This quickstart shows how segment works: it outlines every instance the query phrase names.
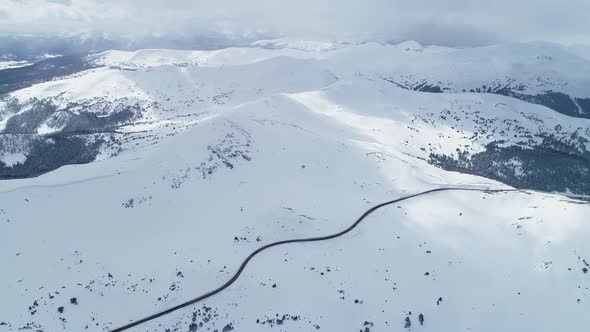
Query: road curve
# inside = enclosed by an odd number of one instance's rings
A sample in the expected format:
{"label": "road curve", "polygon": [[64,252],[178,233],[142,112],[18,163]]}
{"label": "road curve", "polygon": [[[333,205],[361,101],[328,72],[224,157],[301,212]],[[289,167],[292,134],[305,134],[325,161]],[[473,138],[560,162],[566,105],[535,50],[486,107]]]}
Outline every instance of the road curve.
{"label": "road curve", "polygon": [[437,192],[450,191],[472,191],[492,193],[522,191],[517,189],[489,189],[467,188],[447,187],[428,190],[399,198],[373,206],[364,213],[350,226],[344,230],[330,235],[315,237],[278,241],[262,246],[250,254],[242,263],[234,275],[225,283],[217,288],[191,300],[135,321],[128,323],[128,324],[112,330],[109,332],[119,332],[128,330],[139,325],[158,318],[199,302],[211,297],[222,291],[230,286],[237,280],[248,264],[250,260],[263,251],[276,246],[292,243],[313,242],[322,241],[336,238],[345,235],[354,229],[368,216],[375,211],[385,206],[417,197]]}

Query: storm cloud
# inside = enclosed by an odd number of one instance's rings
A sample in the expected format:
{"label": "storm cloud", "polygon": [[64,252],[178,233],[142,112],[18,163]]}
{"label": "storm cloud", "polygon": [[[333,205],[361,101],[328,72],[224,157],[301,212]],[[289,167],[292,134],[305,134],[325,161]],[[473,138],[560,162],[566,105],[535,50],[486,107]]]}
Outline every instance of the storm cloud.
{"label": "storm cloud", "polygon": [[94,33],[116,36],[171,36],[178,38],[206,33],[212,33],[241,38],[256,36],[291,37],[315,39],[358,40],[386,40],[397,41],[413,39],[425,44],[460,46],[482,45],[503,42],[539,40],[567,44],[590,44],[590,21],[587,16],[590,11],[590,1],[586,0],[488,0],[309,0],[94,0],[0,0],[0,34],[7,35],[23,34],[52,35]]}

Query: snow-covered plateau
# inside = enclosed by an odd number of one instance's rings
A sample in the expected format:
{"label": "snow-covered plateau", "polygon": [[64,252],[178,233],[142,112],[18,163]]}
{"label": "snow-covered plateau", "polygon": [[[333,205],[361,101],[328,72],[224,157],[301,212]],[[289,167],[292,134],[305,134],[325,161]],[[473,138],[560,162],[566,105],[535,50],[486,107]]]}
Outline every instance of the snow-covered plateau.
{"label": "snow-covered plateau", "polygon": [[590,61],[550,44],[514,44],[465,49],[422,46],[412,41],[399,44],[360,44],[265,40],[248,46],[208,51],[151,50],[111,51],[91,55],[62,72],[51,61],[18,69],[39,68],[49,74],[22,83],[15,68],[0,103],[0,331],[107,331],[184,302],[226,283],[249,254],[263,245],[280,240],[327,235],[345,229],[373,205],[433,188],[522,189],[504,192],[437,192],[380,208],[348,234],[332,240],[276,246],[255,257],[234,284],[211,298],[131,329],[135,331],[409,331],[586,331],[590,325],[590,205],[582,199],[590,194]]}

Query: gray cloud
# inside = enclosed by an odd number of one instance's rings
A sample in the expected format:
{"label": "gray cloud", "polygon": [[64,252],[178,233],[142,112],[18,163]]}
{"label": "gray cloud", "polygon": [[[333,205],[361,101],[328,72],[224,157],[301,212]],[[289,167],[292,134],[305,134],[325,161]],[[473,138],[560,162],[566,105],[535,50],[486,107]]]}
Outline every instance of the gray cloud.
{"label": "gray cloud", "polygon": [[586,0],[488,0],[300,0],[70,0],[0,0],[0,34],[42,34],[105,33],[112,35],[139,36],[143,37],[165,35],[180,38],[201,33],[219,33],[224,35],[245,37],[259,35],[284,36],[307,38],[361,40],[399,40],[414,39],[426,44],[434,44],[460,46],[489,44],[499,42],[541,40],[568,44],[573,43],[590,43],[590,21],[586,18],[590,10],[590,1]]}

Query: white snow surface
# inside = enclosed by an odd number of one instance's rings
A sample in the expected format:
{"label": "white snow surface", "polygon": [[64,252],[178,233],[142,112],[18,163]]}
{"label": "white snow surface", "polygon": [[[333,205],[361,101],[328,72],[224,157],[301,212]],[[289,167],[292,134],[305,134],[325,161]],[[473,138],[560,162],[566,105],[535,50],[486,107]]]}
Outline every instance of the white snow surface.
{"label": "white snow surface", "polygon": [[[543,55],[548,46],[502,46],[469,50],[428,47],[411,42],[395,45],[370,44],[299,49],[295,47],[248,47],[209,51],[144,50],[135,52],[110,51],[94,57],[102,67],[14,92],[10,95],[21,100],[52,98],[61,105],[96,98],[149,105],[142,120],[120,128],[133,138],[116,157],[103,156],[91,164],[66,166],[36,178],[0,182],[0,299],[0,331],[106,331],[200,295],[228,281],[247,254],[272,241],[330,234],[346,228],[372,205],[428,189],[449,186],[472,188],[508,188],[502,184],[476,176],[444,171],[425,162],[430,152],[453,153],[458,146],[479,152],[486,143],[503,135],[511,145],[521,141],[512,122],[533,133],[560,125],[565,132],[588,136],[589,120],[570,118],[549,109],[501,96],[478,94],[426,94],[402,89],[380,78],[405,73],[456,75],[468,83],[498,70],[519,70],[525,80],[530,56]],[[181,331],[223,330],[229,325],[239,331],[404,331],[404,318],[410,317],[413,331],[586,331],[590,323],[590,274],[584,272],[590,262],[590,205],[555,194],[524,191],[496,194],[473,192],[442,192],[391,205],[375,212],[350,234],[325,242],[286,245],[266,251],[253,259],[235,285],[208,300],[133,329],[137,331]],[[589,64],[581,62],[577,70],[560,68],[564,62],[537,60],[545,73],[586,83]],[[522,66],[491,61],[485,55],[508,53]],[[482,118],[502,135],[477,135]],[[445,58],[452,54],[465,60],[461,68],[445,68]],[[582,60],[559,53],[570,66]],[[40,134],[54,131],[48,121],[39,128]],[[562,88],[577,92],[578,85],[568,84]],[[426,317],[422,327],[417,320],[421,312]]]}
{"label": "white snow surface", "polygon": [[[17,68],[29,66],[33,64],[34,64],[34,62],[22,60],[0,60],[0,70]],[[63,55],[51,54],[44,54],[38,57],[37,57],[36,61],[53,58],[61,57]]]}
{"label": "white snow surface", "polygon": [[413,87],[423,82],[439,84],[457,92],[486,86],[492,87],[508,85],[521,93],[533,95],[547,91],[561,92],[579,97],[590,97],[590,60],[578,56],[581,52],[569,52],[556,45],[544,43],[506,44],[474,48],[456,49],[446,47],[432,46],[425,47],[414,41],[410,41],[394,45],[377,43],[352,44],[285,40],[269,40],[253,43],[252,46],[264,46],[264,48],[231,48],[214,51],[198,51],[144,50],[133,52],[110,51],[95,56],[97,63],[120,66],[147,67],[165,63],[184,64],[195,64],[209,66],[232,65],[248,63],[281,55],[299,58],[329,59],[331,69],[338,74],[352,74],[378,77],[384,79],[392,79],[404,86]]}
{"label": "white snow surface", "polygon": [[0,161],[2,161],[6,166],[11,167],[17,164],[22,163],[26,160],[26,156],[25,154],[21,152],[16,152],[18,153],[5,153],[1,155],[0,156]]}
{"label": "white snow surface", "polygon": [[33,64],[27,61],[20,61],[8,60],[6,61],[0,61],[0,70],[15,68],[24,67]]}

